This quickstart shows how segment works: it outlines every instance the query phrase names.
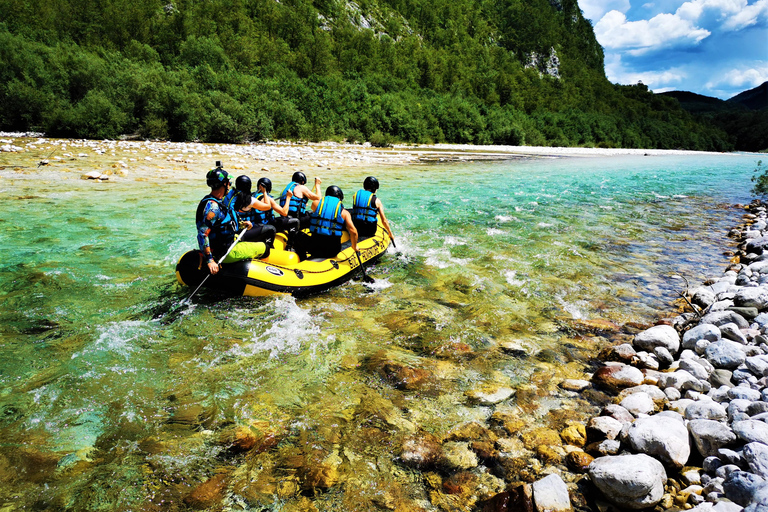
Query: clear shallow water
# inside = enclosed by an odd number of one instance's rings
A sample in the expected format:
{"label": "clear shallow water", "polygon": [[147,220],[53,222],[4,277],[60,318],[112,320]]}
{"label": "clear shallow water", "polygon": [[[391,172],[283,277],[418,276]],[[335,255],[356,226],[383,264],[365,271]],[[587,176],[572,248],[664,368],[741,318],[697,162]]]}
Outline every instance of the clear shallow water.
{"label": "clear shallow water", "polygon": [[[568,323],[574,319],[648,323],[668,312],[685,283],[669,276],[684,275],[694,286],[725,269],[728,229],[739,222],[742,212],[730,205],[748,202],[755,155],[704,155],[700,157],[634,157],[521,160],[375,170],[397,243],[368,273],[378,281],[373,288],[355,282],[304,300],[197,297],[190,306],[181,302],[191,291],[177,285],[172,271],[177,258],[194,245],[193,210],[206,191],[200,180],[91,182],[6,174],[0,185],[7,198],[0,215],[4,256],[0,271],[0,469],[0,504],[22,508],[101,510],[185,509],[184,497],[215,474],[225,474],[226,488],[213,503],[231,509],[279,510],[311,500],[319,510],[379,510],[384,498],[431,507],[419,474],[397,463],[401,438],[417,429],[440,435],[472,419],[485,420],[496,409],[518,414],[530,428],[589,413],[588,405],[556,390],[563,377],[580,377],[605,338],[579,335]],[[260,439],[276,439],[247,456],[230,452],[221,438],[233,426],[246,426]],[[513,386],[517,397],[494,407],[477,407],[463,393],[486,384]],[[383,369],[388,362],[428,370],[428,380],[410,389],[399,389]],[[334,178],[326,171],[323,185],[339,184],[350,197],[367,172],[356,170]],[[312,489],[311,467],[334,466],[339,474],[330,489]],[[272,176],[277,189],[285,176]]]}

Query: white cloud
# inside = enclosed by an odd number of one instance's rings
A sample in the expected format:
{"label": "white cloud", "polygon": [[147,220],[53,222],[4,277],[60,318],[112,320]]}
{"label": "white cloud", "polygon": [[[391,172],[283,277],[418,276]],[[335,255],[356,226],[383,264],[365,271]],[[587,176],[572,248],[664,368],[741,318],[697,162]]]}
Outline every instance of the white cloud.
{"label": "white cloud", "polygon": [[759,0],[754,4],[745,6],[728,19],[723,25],[724,29],[737,30],[757,24],[762,19],[765,21],[768,17],[768,0]]}
{"label": "white cloud", "polygon": [[623,13],[616,11],[610,11],[594,27],[595,34],[600,44],[609,49],[625,49],[634,50],[635,54],[643,53],[649,49],[669,46],[675,44],[697,44],[712,33],[707,30],[694,26],[690,21],[671,14],[660,14],[648,20],[628,21]]}
{"label": "white cloud", "polygon": [[580,0],[579,5],[582,10],[585,17],[590,20],[599,20],[608,12],[614,10],[622,12],[627,12],[631,6],[629,0]]}
{"label": "white cloud", "polygon": [[619,54],[606,55],[606,60],[605,67],[606,75],[611,82],[623,84],[634,84],[642,82],[654,91],[664,88],[667,90],[674,88],[688,78],[688,74],[681,68],[671,68],[663,70],[647,71],[637,71],[625,69]]}
{"label": "white cloud", "polygon": [[716,90],[724,88],[730,89],[734,88],[749,89],[757,86],[768,80],[768,62],[758,62],[752,67],[741,69],[733,69],[725,72],[715,79],[708,82],[705,86],[708,89]]}

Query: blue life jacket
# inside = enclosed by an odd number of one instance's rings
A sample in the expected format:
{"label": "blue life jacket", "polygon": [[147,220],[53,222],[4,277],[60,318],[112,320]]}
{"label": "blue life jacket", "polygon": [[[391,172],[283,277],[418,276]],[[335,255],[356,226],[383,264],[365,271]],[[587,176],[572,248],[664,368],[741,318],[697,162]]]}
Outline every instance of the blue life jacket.
{"label": "blue life jacket", "polygon": [[258,224],[255,220],[258,212],[254,207],[247,210],[242,209],[250,205],[252,196],[248,194],[237,193],[234,198],[231,209],[235,211],[237,216],[240,221],[248,221],[255,225]]}
{"label": "blue life jacket", "polygon": [[358,190],[353,197],[353,220],[371,223],[376,223],[377,221],[378,210],[376,206],[376,195],[370,191],[364,190]]}
{"label": "blue life jacket", "polygon": [[339,199],[331,196],[326,196],[320,202],[316,211],[312,213],[309,229],[311,233],[320,235],[329,236],[341,237],[345,222],[342,216],[344,210],[344,206]]}
{"label": "blue life jacket", "polygon": [[212,229],[208,236],[212,251],[217,252],[222,246],[226,246],[233,240],[238,227],[238,222],[236,217],[232,208],[234,201],[234,191],[230,191],[225,197],[219,199],[209,194],[202,199],[199,204],[196,213],[196,224],[199,231],[204,222],[204,215],[206,206],[209,201],[215,201],[219,206],[219,213],[213,223]]}
{"label": "blue life jacket", "polygon": [[[252,208],[250,212],[252,212],[253,220],[254,225],[262,224],[266,224],[270,222],[274,217],[273,211],[272,209],[265,211],[260,211],[254,208]],[[255,197],[259,200],[266,202],[264,197],[265,193],[260,193]],[[271,198],[271,195],[267,194],[267,197]]]}
{"label": "blue life jacket", "polygon": [[[294,195],[292,195],[290,201],[288,215],[290,217],[297,217],[305,212],[305,207],[308,201],[308,197],[298,198]],[[292,182],[287,185],[280,196],[279,203],[281,207],[285,206],[288,191],[293,192],[298,183],[292,181]]]}

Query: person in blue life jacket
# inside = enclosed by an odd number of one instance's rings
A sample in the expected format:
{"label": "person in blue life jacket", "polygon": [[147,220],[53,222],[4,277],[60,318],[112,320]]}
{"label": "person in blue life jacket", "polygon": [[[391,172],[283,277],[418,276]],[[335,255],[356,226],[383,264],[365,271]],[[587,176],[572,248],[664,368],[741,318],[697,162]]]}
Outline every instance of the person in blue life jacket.
{"label": "person in blue life jacket", "polygon": [[259,197],[252,194],[252,183],[249,177],[245,175],[241,175],[235,181],[235,187],[236,193],[232,200],[232,206],[238,217],[241,222],[249,222],[252,227],[247,230],[241,240],[251,242],[263,242],[270,247],[274,247],[274,241],[276,230],[274,226],[265,223],[260,220],[268,213],[271,214],[272,208],[271,204],[260,199]]}
{"label": "person in blue life jacket", "polygon": [[388,221],[384,213],[384,208],[382,202],[375,194],[379,187],[379,182],[375,177],[369,176],[363,181],[363,188],[355,193],[353,197],[353,204],[352,217],[361,239],[370,237],[375,235],[377,228],[377,219],[380,218],[384,227],[389,235],[390,239],[394,241],[394,235],[393,235]]}
{"label": "person in blue life jacket", "polygon": [[[255,224],[259,222],[274,227],[277,232],[286,232],[289,236],[289,241],[291,241],[293,236],[298,232],[300,222],[298,218],[288,217],[289,205],[282,206],[271,196],[272,184],[268,178],[262,176],[257,183],[257,199],[270,205],[271,209],[267,211],[261,211],[257,213]],[[290,199],[293,193],[288,190],[286,203],[290,204]],[[275,216],[273,212],[275,212],[280,216]]]}
{"label": "person in blue life jacket", "polygon": [[295,246],[295,251],[302,260],[306,259],[308,253],[314,258],[334,258],[341,250],[341,241],[342,233],[345,229],[349,232],[352,249],[357,252],[358,233],[352,221],[352,216],[343,206],[342,201],[344,196],[342,190],[336,186],[331,186],[326,189],[325,197],[319,200],[314,200],[311,205],[312,211],[309,230],[309,234],[302,232],[298,233]]}
{"label": "person in blue life jacket", "polygon": [[[300,229],[302,230],[309,227],[310,215],[306,208],[309,201],[320,200],[319,189],[321,182],[320,178],[315,177],[315,183],[314,190],[310,190],[306,185],[307,179],[303,172],[297,171],[292,175],[292,180],[284,189],[279,198],[279,203],[282,208],[287,204],[289,208],[287,217],[298,218],[300,222]],[[288,196],[289,191],[293,196]]]}
{"label": "person in blue life jacket", "polygon": [[[206,182],[211,190],[199,203],[196,212],[196,220],[197,238],[200,251],[207,262],[207,266],[211,274],[215,275],[220,270],[217,260],[223,256],[232,245],[238,232],[241,228],[240,222],[232,206],[235,190],[231,188],[231,176],[221,167],[221,162],[217,161],[216,167],[206,174]],[[265,257],[269,254],[269,248],[262,242],[244,242],[240,241],[232,249],[222,263],[229,263],[246,259]],[[242,226],[250,229],[253,225],[248,221],[243,221]]]}

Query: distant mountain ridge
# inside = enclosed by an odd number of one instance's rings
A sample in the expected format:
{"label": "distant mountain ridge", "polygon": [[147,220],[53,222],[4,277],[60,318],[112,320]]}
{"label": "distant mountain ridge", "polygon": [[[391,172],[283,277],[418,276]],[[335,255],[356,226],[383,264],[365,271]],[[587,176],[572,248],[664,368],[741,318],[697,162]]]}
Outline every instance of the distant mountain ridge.
{"label": "distant mountain ridge", "polygon": [[662,96],[676,99],[682,107],[696,117],[700,122],[707,123],[722,129],[730,136],[737,150],[750,151],[763,151],[768,150],[768,81],[752,89],[742,92],[727,100],[723,100],[686,91],[672,91],[658,94]]}
{"label": "distant mountain ridge", "polygon": [[670,91],[658,94],[663,96],[672,97],[678,100],[685,109],[693,112],[704,111],[717,111],[743,107],[750,110],[760,110],[768,107],[768,80],[760,85],[752,89],[744,91],[727,100],[724,100],[687,91]]}

